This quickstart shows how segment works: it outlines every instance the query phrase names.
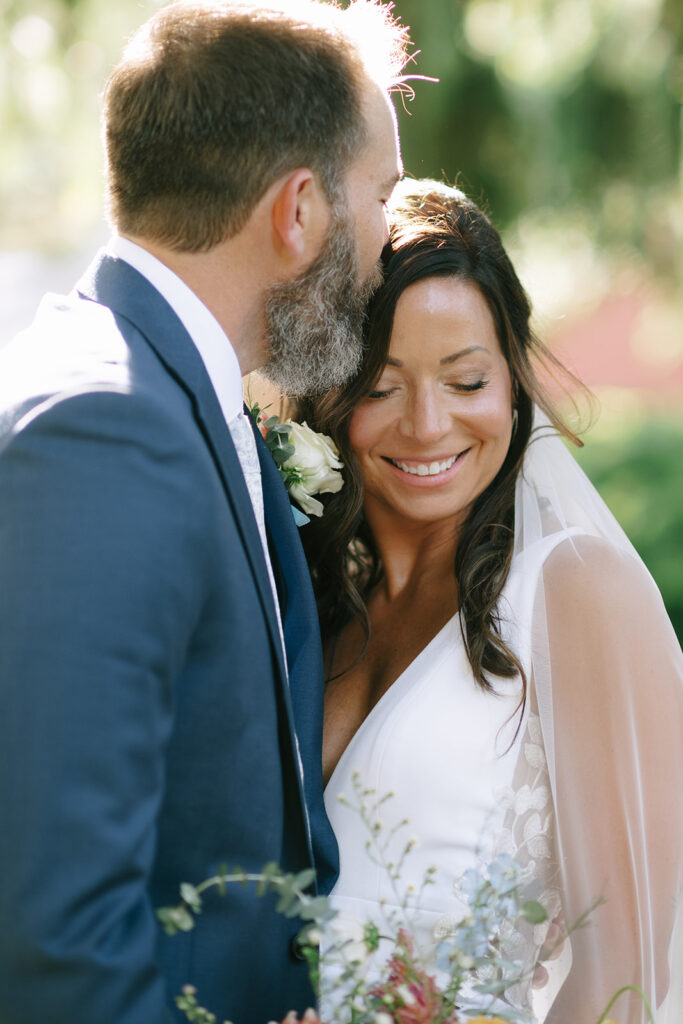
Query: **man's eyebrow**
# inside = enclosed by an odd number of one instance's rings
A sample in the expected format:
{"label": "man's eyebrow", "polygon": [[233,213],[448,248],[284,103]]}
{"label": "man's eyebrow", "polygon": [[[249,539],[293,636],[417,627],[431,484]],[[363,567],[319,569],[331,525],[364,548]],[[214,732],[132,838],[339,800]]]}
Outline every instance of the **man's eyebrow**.
{"label": "man's eyebrow", "polygon": [[388,193],[392,192],[395,187],[403,176],[403,169],[402,169],[396,173],[389,179],[381,185],[381,190]]}

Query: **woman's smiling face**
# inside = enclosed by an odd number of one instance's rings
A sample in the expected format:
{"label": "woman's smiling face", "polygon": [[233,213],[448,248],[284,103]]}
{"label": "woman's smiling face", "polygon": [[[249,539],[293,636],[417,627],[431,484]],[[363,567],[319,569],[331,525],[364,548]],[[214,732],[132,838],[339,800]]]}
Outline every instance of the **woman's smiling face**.
{"label": "woman's smiling face", "polygon": [[456,526],[461,524],[472,503],[495,478],[506,456],[511,439],[513,398],[510,372],[498,340],[492,315],[480,289],[471,282],[454,276],[426,278],[410,286],[401,294],[396,307],[387,364],[369,396],[358,403],[350,423],[349,436],[363,475],[366,509],[415,522],[432,523],[451,518]]}

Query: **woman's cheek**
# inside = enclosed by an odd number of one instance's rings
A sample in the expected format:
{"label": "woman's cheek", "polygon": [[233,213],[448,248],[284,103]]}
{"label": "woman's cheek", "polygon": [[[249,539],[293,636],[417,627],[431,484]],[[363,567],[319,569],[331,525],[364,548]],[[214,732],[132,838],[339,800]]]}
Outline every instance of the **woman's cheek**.
{"label": "woman's cheek", "polygon": [[374,407],[360,407],[356,408],[349,425],[349,438],[351,445],[359,455],[370,446],[378,434],[376,427],[377,416]]}
{"label": "woman's cheek", "polygon": [[476,407],[472,411],[472,424],[476,426],[481,435],[493,439],[505,437],[511,431],[512,415],[511,404],[506,391],[501,390],[496,393],[482,393]]}

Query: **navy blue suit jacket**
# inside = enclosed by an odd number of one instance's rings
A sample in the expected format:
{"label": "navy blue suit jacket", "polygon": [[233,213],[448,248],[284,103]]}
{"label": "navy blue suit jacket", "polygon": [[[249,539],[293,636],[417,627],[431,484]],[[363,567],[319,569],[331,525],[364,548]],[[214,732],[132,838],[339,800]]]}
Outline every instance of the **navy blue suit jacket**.
{"label": "navy blue suit jacket", "polygon": [[45,302],[33,325],[0,355],[0,1021],[4,1024],[164,1024],[181,1019],[172,1000],[186,982],[196,986],[200,1003],[237,1024],[261,1024],[312,1003],[306,968],[289,946],[301,923],[274,913],[274,901],[234,885],[224,898],[211,892],[194,931],[168,939],[155,921],[155,907],[176,902],[181,881],[201,882],[224,862],[255,872],[272,859],[288,871],[316,866],[320,891],[329,891],[338,870],[336,845],[324,812],[321,776],[322,673],[316,609],[287,494],[259,436],[266,518],[281,603],[289,669],[287,682],[274,606],[257,526],[234,447],[202,361],[180,321],[156,290],[125,262],[100,256],[71,296]]}

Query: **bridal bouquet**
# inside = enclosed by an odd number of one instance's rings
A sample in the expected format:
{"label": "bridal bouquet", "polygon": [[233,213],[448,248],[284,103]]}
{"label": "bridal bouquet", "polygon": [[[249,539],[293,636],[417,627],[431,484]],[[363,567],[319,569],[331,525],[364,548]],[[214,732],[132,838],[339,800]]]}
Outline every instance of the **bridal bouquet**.
{"label": "bridal bouquet", "polygon": [[[319,989],[322,976],[326,988],[321,994],[321,1017],[309,1010],[300,1021],[295,1014],[290,1014],[282,1024],[462,1024],[521,1024],[530,1018],[506,997],[515,986],[530,981],[528,967],[506,955],[505,935],[524,923],[535,926],[549,919],[543,904],[527,896],[525,874],[513,858],[503,853],[484,868],[466,870],[459,883],[459,893],[468,910],[442,939],[436,951],[436,970],[424,959],[413,934],[412,921],[426,887],[433,883],[436,868],[428,869],[419,890],[401,884],[402,868],[416,841],[409,838],[397,863],[386,859],[390,841],[407,821],[387,831],[378,813],[393,794],[379,797],[355,776],[352,800],[342,798],[360,817],[368,832],[367,856],[387,872],[397,896],[396,910],[384,913],[382,921],[350,922],[333,910],[327,898],[314,896],[308,891],[315,877],[312,870],[286,875],[273,863],[254,874],[222,867],[217,875],[196,886],[185,883],[180,888],[181,903],[156,911],[167,934],[193,929],[206,890],[234,883],[255,884],[257,896],[272,891],[278,895],[277,911],[301,919],[300,948],[309,965],[314,988]],[[199,1004],[196,989],[187,985],[175,1001],[192,1024],[216,1024],[216,1016]],[[615,994],[596,1024],[615,1024],[607,1017],[616,1000],[630,985]],[[593,906],[569,929],[563,930],[556,945],[560,945],[570,932],[586,923]],[[651,1011],[645,995],[640,992],[651,1018]]]}

